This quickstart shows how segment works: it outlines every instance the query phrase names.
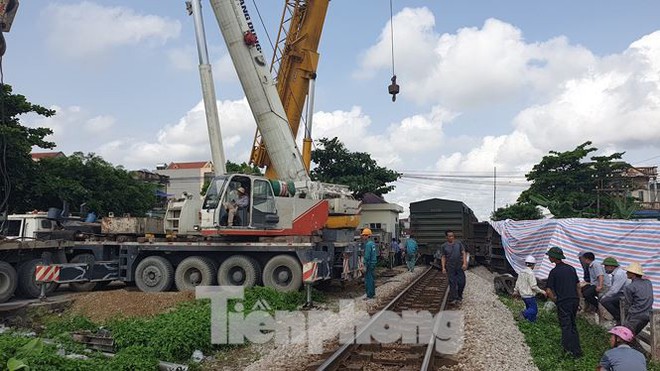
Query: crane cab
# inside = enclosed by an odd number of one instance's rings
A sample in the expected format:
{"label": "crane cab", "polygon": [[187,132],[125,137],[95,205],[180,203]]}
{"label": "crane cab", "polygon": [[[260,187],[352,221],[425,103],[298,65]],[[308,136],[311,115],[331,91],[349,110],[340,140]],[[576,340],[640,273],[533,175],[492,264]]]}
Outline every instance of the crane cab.
{"label": "crane cab", "polygon": [[224,229],[271,229],[276,228],[279,221],[274,193],[271,183],[263,177],[235,174],[236,175],[219,176],[214,178],[208,188],[202,204],[201,213],[201,229],[207,228]]}

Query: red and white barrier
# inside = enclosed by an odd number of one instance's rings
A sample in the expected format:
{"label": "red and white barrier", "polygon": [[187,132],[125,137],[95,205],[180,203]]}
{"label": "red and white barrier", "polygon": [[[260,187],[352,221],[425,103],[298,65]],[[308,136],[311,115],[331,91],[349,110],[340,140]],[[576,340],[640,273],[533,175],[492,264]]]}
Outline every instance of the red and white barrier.
{"label": "red and white barrier", "polygon": [[314,282],[317,280],[318,276],[318,266],[316,262],[308,262],[303,265],[303,282],[308,283]]}
{"label": "red and white barrier", "polygon": [[35,280],[38,282],[51,282],[58,281],[60,277],[60,265],[37,265],[35,269]]}

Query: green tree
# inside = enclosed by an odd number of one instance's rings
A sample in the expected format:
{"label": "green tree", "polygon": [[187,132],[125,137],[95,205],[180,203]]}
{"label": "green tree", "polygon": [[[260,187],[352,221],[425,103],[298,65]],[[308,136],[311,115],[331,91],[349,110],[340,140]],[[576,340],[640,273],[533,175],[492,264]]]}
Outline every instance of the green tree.
{"label": "green tree", "polygon": [[607,156],[593,156],[587,159],[590,153],[597,151],[591,142],[585,142],[573,150],[562,152],[550,151],[526,176],[527,180],[532,182],[531,186],[521,194],[518,201],[530,203],[547,207],[555,217],[561,218],[572,217],[612,217],[616,208],[615,201],[622,197],[627,197],[629,182],[622,174],[630,165],[621,160],[624,153],[617,153]]}
{"label": "green tree", "polygon": [[55,144],[44,139],[47,136],[53,133],[49,128],[32,128],[21,125],[20,116],[28,114],[34,114],[45,117],[53,116],[55,111],[29,102],[25,96],[13,93],[11,85],[1,85],[0,94],[0,213],[5,210],[9,213],[31,209],[32,180],[35,176],[36,165],[32,160],[30,154],[33,147],[48,149],[54,148]]}
{"label": "green tree", "polygon": [[251,166],[245,162],[240,164],[234,163],[228,160],[226,163],[226,169],[227,173],[237,173],[242,174],[259,175],[263,175],[259,167],[255,166]]}
{"label": "green tree", "polygon": [[[256,175],[260,176],[263,175],[260,168],[256,166],[251,166],[245,162],[238,164],[227,160],[225,166],[227,174],[241,174]],[[210,179],[206,179],[203,184],[200,194],[205,195],[207,190],[210,185]]]}
{"label": "green tree", "polygon": [[156,199],[155,191],[156,186],[133,178],[131,174],[120,166],[116,167],[94,154],[85,155],[81,152],[77,152],[68,157],[44,159],[38,163],[38,175],[33,181],[34,208],[43,209],[61,205],[63,201],[69,202],[73,211],[84,202],[89,209],[100,215],[106,215],[110,212],[120,215],[129,214],[136,216],[141,216],[155,205]]}
{"label": "green tree", "polygon": [[366,193],[373,193],[380,196],[393,190],[395,186],[390,184],[398,179],[402,175],[395,171],[379,166],[367,152],[350,152],[336,137],[332,139],[325,138],[319,139],[320,147],[312,151],[312,161],[317,165],[311,172],[311,177],[315,180],[328,183],[347,185],[353,193],[355,197],[360,198]]}
{"label": "green tree", "polygon": [[535,205],[531,203],[516,203],[508,206],[499,208],[491,214],[491,220],[497,221],[500,220],[512,219],[513,220],[527,220],[542,219],[543,215],[540,209]]}

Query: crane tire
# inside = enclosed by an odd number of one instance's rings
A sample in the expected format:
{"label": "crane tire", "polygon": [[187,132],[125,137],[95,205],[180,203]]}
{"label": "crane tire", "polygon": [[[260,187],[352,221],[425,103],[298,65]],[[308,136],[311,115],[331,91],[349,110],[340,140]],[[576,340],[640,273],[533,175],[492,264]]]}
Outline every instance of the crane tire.
{"label": "crane tire", "polygon": [[216,272],[211,261],[206,258],[197,256],[193,256],[185,259],[179,263],[176,269],[174,279],[176,287],[178,291],[194,291],[196,286],[209,286],[214,284]]}
{"label": "crane tire", "polygon": [[174,279],[174,269],[171,263],[166,258],[159,256],[149,256],[140,261],[136,269],[135,276],[136,285],[142,292],[159,292],[168,291],[172,286]]}
{"label": "crane tire", "polygon": [[255,260],[247,256],[241,255],[233,255],[222,262],[218,270],[218,283],[222,286],[235,286],[254,287],[258,282],[258,273],[259,275],[258,265]]}
{"label": "crane tire", "polygon": [[[98,286],[96,282],[80,282],[76,283],[69,283],[70,289],[77,292],[85,292],[92,291]],[[87,253],[79,254],[73,257],[70,261],[70,263],[81,263],[94,264],[95,258],[93,254]]]}
{"label": "crane tire", "polygon": [[248,257],[252,262],[254,267],[255,267],[256,276],[256,280],[255,285],[262,285],[263,283],[262,277],[263,271],[261,264],[258,260],[252,257]]}
{"label": "crane tire", "polygon": [[[16,291],[18,295],[27,298],[39,298],[41,291],[41,284],[36,283],[35,275],[36,265],[45,265],[45,260],[39,258],[22,262],[24,263],[19,264],[17,271],[18,279],[18,283]],[[48,294],[53,292],[58,286],[58,284],[54,282],[46,283],[46,293]]]}
{"label": "crane tire", "polygon": [[292,256],[283,254],[275,256],[268,261],[264,268],[263,275],[263,282],[265,286],[273,288],[280,292],[291,292],[298,291],[302,285],[302,268],[299,261]]}
{"label": "crane tire", "polygon": [[0,303],[6,302],[8,300],[13,296],[16,290],[18,278],[17,273],[13,266],[6,262],[0,260]]}

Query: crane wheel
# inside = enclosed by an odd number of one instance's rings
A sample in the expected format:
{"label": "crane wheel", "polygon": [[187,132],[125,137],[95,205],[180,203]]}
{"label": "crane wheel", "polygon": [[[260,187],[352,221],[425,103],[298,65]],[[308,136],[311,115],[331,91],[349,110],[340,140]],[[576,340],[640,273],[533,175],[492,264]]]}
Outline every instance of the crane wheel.
{"label": "crane wheel", "polygon": [[[17,295],[27,298],[39,298],[41,291],[41,285],[36,282],[35,275],[36,265],[45,265],[45,260],[41,259],[33,259],[22,263],[18,266],[17,273],[18,276]],[[58,286],[57,283],[52,282],[46,284],[46,293],[48,294],[54,292]]]}
{"label": "crane wheel", "polygon": [[179,291],[194,291],[196,286],[209,286],[214,284],[216,272],[213,265],[212,261],[203,257],[194,256],[184,259],[177,267],[175,273],[174,279],[176,287]]}
{"label": "crane wheel", "polygon": [[[71,290],[78,292],[82,292],[93,291],[97,286],[97,282],[79,282],[77,283],[70,283],[69,286]],[[70,263],[81,263],[94,264],[95,258],[93,254],[86,253],[84,254],[80,254],[75,256],[71,259]]]}
{"label": "crane wheel", "polygon": [[253,287],[258,283],[259,271],[259,267],[255,260],[247,256],[241,255],[234,255],[223,261],[218,270],[218,283],[222,286],[236,286]]}
{"label": "crane wheel", "polygon": [[8,300],[13,296],[16,290],[18,278],[17,273],[13,266],[6,262],[0,261],[0,303],[6,302]]}
{"label": "crane wheel", "polygon": [[158,256],[150,256],[143,259],[136,268],[135,277],[136,286],[143,292],[162,292],[170,289],[174,280],[174,270],[171,263],[165,258]]}
{"label": "crane wheel", "polygon": [[277,255],[269,260],[267,264],[265,265],[263,273],[263,282],[265,286],[273,288],[281,292],[291,292],[298,291],[302,285],[302,268],[300,262],[292,256],[288,255]]}

